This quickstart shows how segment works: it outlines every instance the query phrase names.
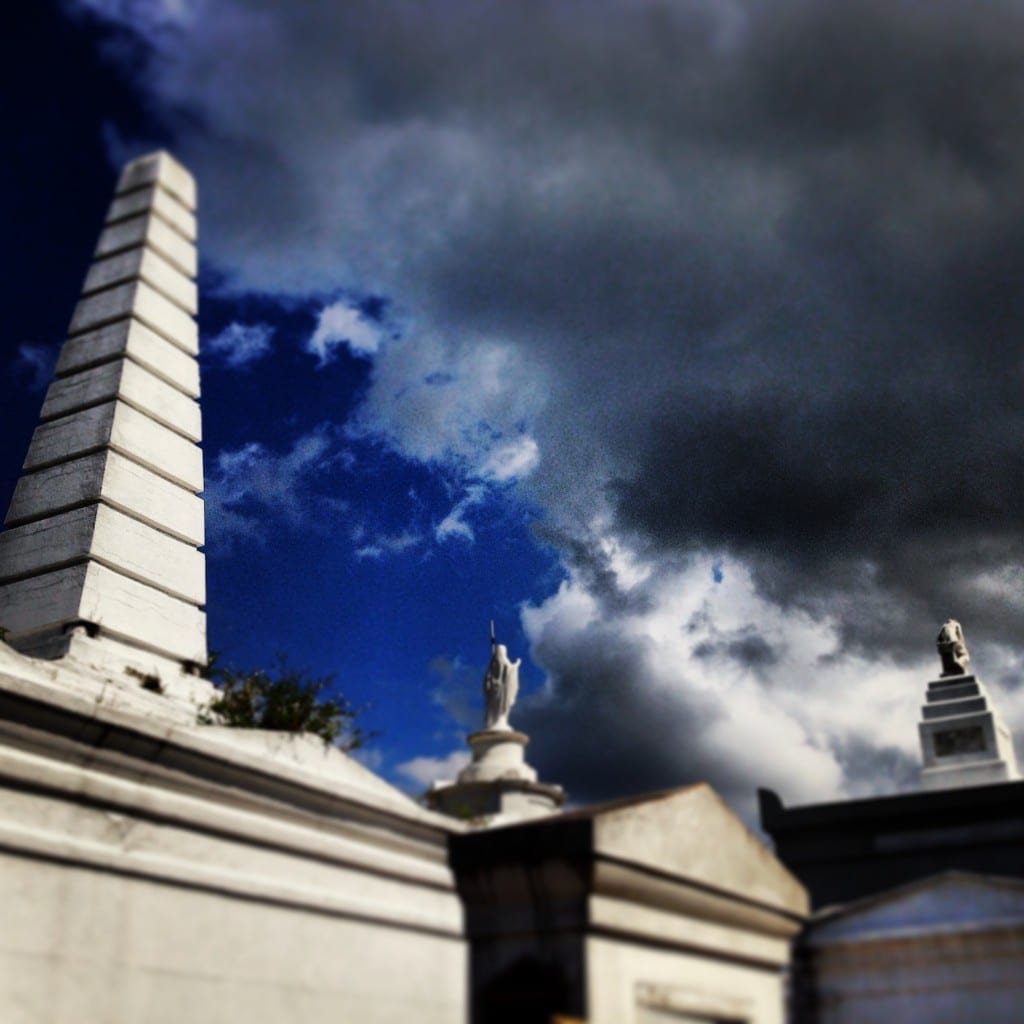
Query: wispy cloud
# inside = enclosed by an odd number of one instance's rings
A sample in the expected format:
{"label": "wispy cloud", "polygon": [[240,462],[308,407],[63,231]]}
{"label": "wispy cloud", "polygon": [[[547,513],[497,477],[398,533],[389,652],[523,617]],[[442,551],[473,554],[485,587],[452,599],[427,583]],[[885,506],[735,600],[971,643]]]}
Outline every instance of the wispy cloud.
{"label": "wispy cloud", "polygon": [[458,539],[472,543],[475,539],[475,534],[473,528],[467,520],[467,515],[472,508],[481,504],[487,496],[487,489],[480,485],[467,487],[465,494],[451,509],[448,513],[436,526],[434,532],[435,538],[439,541]]}
{"label": "wispy cloud", "polygon": [[234,368],[245,368],[271,352],[271,341],[274,331],[273,326],[264,323],[248,324],[232,322],[218,334],[204,342],[204,351],[212,354],[229,367]]}
{"label": "wispy cloud", "polygon": [[422,535],[410,530],[404,530],[395,534],[378,534],[368,537],[364,528],[353,535],[358,545],[354,551],[355,557],[359,559],[382,560],[387,557],[399,555],[417,547],[422,541]]}
{"label": "wispy cloud", "polygon": [[33,391],[43,390],[51,381],[59,353],[59,346],[41,343],[26,342],[19,345],[11,368],[15,375],[26,380]]}
{"label": "wispy cloud", "polygon": [[240,447],[218,453],[205,490],[205,498],[210,539],[209,547],[213,553],[221,553],[243,539],[259,543],[264,543],[270,522],[282,519],[293,527],[316,522],[315,514],[326,502],[337,508],[337,501],[316,492],[314,483],[343,457],[333,430],[327,426],[322,426],[296,439],[286,452],[273,452],[260,442],[250,442]]}

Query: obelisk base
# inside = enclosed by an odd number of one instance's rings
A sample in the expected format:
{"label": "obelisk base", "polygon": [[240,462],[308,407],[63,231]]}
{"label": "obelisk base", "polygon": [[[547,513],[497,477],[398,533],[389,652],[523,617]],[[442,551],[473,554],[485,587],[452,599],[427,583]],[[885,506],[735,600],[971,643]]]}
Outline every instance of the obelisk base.
{"label": "obelisk base", "polygon": [[929,683],[919,729],[923,761],[921,784],[923,789],[946,789],[990,784],[1019,778],[1012,737],[1008,728],[992,705],[983,683],[972,674],[945,676]]}
{"label": "obelisk base", "polygon": [[524,751],[529,739],[525,734],[511,730],[491,729],[472,734],[467,738],[472,751],[472,761],[460,772],[456,782],[435,782],[425,796],[429,807],[462,820],[486,818],[492,823],[541,817],[556,812],[564,804],[565,794],[561,787],[537,781],[537,772],[525,762]]}

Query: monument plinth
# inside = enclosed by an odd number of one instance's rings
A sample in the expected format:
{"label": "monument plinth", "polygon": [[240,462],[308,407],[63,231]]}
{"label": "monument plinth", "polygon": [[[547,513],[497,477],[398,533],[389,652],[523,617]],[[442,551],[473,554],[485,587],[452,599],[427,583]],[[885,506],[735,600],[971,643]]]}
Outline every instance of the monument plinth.
{"label": "monument plinth", "polygon": [[500,821],[520,820],[552,814],[564,803],[565,795],[560,786],[538,782],[537,771],[525,762],[525,748],[529,741],[527,735],[512,728],[508,722],[508,716],[518,692],[518,670],[521,660],[509,661],[506,646],[494,642],[492,637],[492,657],[484,681],[486,708],[484,729],[469,735],[467,740],[472,752],[472,760],[459,774],[455,782],[435,782],[425,796],[430,807],[454,817],[467,819],[482,818]]}
{"label": "monument plinth", "polygon": [[943,670],[939,678],[928,683],[919,730],[923,761],[921,782],[924,789],[940,789],[964,787],[1018,779],[1019,775],[1011,732],[993,705],[984,684],[965,669],[969,659],[960,624],[950,619],[939,634],[938,644]]}
{"label": "monument plinth", "polygon": [[191,175],[166,152],[135,159],[123,169],[46,398],[0,538],[0,626],[7,644],[32,657],[71,662],[114,679],[139,679],[170,696],[190,699],[208,688],[194,674],[207,661],[203,509],[197,325],[195,186]]}

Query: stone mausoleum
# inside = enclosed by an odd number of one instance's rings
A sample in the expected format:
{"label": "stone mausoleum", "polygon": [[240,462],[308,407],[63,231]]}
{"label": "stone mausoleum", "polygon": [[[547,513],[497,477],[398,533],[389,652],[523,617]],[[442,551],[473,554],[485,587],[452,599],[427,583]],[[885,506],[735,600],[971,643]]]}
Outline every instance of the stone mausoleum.
{"label": "stone mausoleum", "polygon": [[557,781],[538,779],[525,754],[529,738],[511,723],[519,666],[496,640],[484,683],[485,721],[468,739],[473,759],[455,780],[434,784],[423,807],[338,750],[311,738],[196,723],[214,691],[198,672],[207,660],[196,286],[196,187],[189,173],[165,152],[129,162],[121,176],[0,539],[0,902],[0,1019],[6,1024],[314,1022],[508,1024],[780,1024],[784,1021],[1011,1021],[1024,993],[1024,813],[1011,740],[980,680],[967,673],[963,632],[952,622],[939,635],[944,674],[929,685],[920,730],[925,757],[922,793],[788,810],[774,793],[762,793],[762,817],[777,857],[703,783],[598,806],[568,809]]}
{"label": "stone mausoleum", "polygon": [[519,664],[496,642],[487,678],[485,728],[469,737],[474,760],[457,781],[434,787],[425,808],[339,751],[311,738],[196,724],[213,691],[197,671],[206,661],[201,432],[196,321],[196,189],[190,174],[165,152],[128,163],[120,177],[0,539],[0,903],[0,1018],[7,1024],[118,1022],[331,1022],[451,1024],[553,1021],[557,1015],[594,1022],[719,1020],[781,1023],[790,946],[808,914],[805,889],[708,788],[700,785],[610,805],[560,812],[565,797],[558,785],[539,780],[523,755],[528,738],[510,724]]}

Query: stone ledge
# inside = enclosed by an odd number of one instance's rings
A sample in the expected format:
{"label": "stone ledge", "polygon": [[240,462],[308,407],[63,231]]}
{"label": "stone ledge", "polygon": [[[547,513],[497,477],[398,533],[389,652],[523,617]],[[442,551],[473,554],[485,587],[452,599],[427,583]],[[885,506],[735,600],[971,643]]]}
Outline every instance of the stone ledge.
{"label": "stone ledge", "polygon": [[[319,740],[258,731],[189,724],[183,710],[152,694],[129,694],[127,685],[81,676],[81,696],[76,691],[74,673],[60,673],[60,663],[41,662],[18,653],[0,641],[0,735],[19,735],[19,746],[70,765],[86,765],[113,781],[126,779],[200,796],[225,786],[232,791],[232,807],[263,807],[268,800],[279,807],[284,818],[327,815],[368,827],[386,826],[394,834],[389,842],[398,850],[437,845],[446,833],[463,831],[467,826],[427,810],[334,747],[325,749]],[[320,766],[310,755],[312,746],[325,753]],[[295,745],[306,748],[294,755],[286,751]],[[437,862],[445,862],[446,854],[439,848]],[[122,703],[134,695],[137,707]]]}

